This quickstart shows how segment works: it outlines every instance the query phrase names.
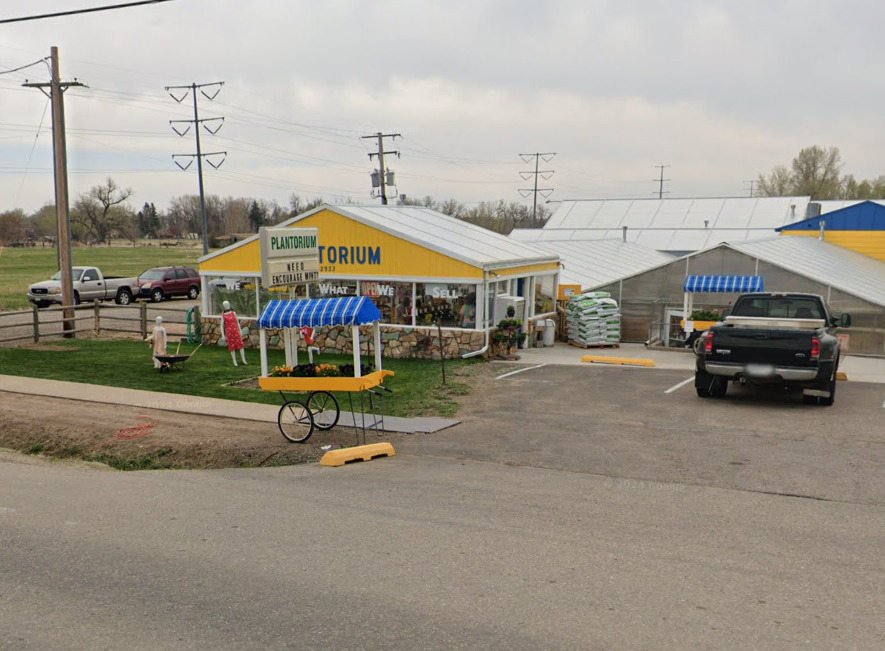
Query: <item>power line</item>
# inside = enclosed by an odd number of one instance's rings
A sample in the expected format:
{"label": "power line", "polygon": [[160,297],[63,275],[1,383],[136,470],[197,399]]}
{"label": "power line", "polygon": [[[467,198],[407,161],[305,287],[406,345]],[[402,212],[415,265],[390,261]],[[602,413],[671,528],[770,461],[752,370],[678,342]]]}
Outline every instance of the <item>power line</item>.
{"label": "power line", "polygon": [[664,193],[669,193],[669,191],[665,192],[663,190],[663,184],[666,180],[668,182],[672,179],[664,179],[663,175],[665,168],[670,167],[670,165],[658,165],[654,167],[661,169],[660,178],[652,180],[659,183],[658,198],[662,199]]}
{"label": "power line", "polygon": [[372,135],[362,137],[363,139],[376,138],[378,142],[378,151],[368,153],[370,160],[376,156],[379,161],[379,169],[372,172],[371,174],[373,190],[373,198],[375,189],[380,187],[380,195],[383,205],[388,205],[388,198],[386,192],[386,187],[389,186],[395,187],[395,173],[391,170],[386,170],[384,156],[387,154],[395,154],[399,159],[400,151],[385,151],[383,145],[383,138],[390,138],[394,140],[398,137],[402,138],[401,134],[397,133],[393,134],[384,134],[380,131]]}
{"label": "power line", "polygon": [[521,196],[526,197],[530,194],[534,194],[531,228],[535,228],[537,208],[537,196],[539,193],[546,198],[553,192],[553,188],[538,188],[538,178],[539,176],[547,180],[553,175],[554,170],[539,170],[539,160],[542,159],[548,163],[557,153],[549,153],[518,154],[523,161],[527,163],[533,158],[535,159],[535,168],[534,172],[519,172],[524,181],[534,176],[534,185],[533,189],[519,189]]}
{"label": "power line", "polygon": [[[199,84],[193,83],[187,86],[166,86],[165,90],[179,103],[183,102],[190,93],[193,97],[194,120],[170,120],[173,131],[182,137],[189,131],[190,125],[183,131],[179,131],[173,124],[184,122],[195,125],[196,154],[173,154],[172,159],[180,169],[186,170],[194,160],[189,161],[186,165],[181,165],[175,158],[184,157],[196,158],[198,166],[199,192],[201,212],[201,217],[203,248],[203,252],[205,256],[209,253],[208,238],[208,221],[205,205],[202,161],[204,157],[221,155],[226,157],[227,152],[211,152],[205,153],[201,152],[200,131],[201,124],[212,136],[216,134],[223,124],[224,118],[211,118],[200,120],[198,113],[198,105],[197,88],[210,102],[218,95],[224,82],[215,82],[207,84]],[[221,123],[213,130],[201,123],[221,120]],[[213,94],[209,95],[201,88],[218,86]],[[207,158],[207,162],[216,170],[224,162],[224,158],[216,165]],[[176,96],[173,90],[187,90],[181,97]]]}
{"label": "power line", "polygon": [[139,0],[139,1],[107,6],[95,7],[37,15],[5,19],[0,19],[0,24],[20,22],[81,14],[97,12],[115,9],[126,8],[151,4],[156,4],[173,1],[171,0]]}

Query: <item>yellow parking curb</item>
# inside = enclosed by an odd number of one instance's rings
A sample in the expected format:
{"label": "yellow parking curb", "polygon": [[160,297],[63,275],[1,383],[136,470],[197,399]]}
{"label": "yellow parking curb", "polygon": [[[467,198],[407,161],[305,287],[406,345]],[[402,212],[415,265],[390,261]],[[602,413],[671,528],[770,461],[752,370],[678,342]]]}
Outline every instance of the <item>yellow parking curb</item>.
{"label": "yellow parking curb", "polygon": [[378,443],[339,449],[329,451],[324,454],[320,462],[323,466],[341,466],[347,463],[360,460],[367,461],[378,457],[395,456],[395,451],[392,445],[386,442]]}
{"label": "yellow parking curb", "polygon": [[837,371],[836,378],[837,380],[848,381],[848,377],[846,373],[842,371]]}
{"label": "yellow parking curb", "polygon": [[598,363],[620,365],[628,365],[650,367],[656,367],[654,360],[649,359],[621,358],[604,356],[586,355],[581,357],[581,362]]}

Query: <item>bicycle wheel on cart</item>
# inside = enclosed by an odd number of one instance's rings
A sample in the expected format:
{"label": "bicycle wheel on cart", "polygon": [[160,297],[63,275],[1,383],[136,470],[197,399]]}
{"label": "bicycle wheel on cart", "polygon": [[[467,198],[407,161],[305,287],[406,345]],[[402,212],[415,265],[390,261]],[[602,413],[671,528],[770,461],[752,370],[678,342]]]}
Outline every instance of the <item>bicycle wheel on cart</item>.
{"label": "bicycle wheel on cart", "polygon": [[314,427],[314,420],[310,410],[305,404],[297,401],[287,401],[280,409],[278,415],[278,423],[280,431],[285,438],[291,442],[299,443],[307,440],[312,434]]}
{"label": "bicycle wheel on cart", "polygon": [[322,431],[328,430],[334,427],[339,420],[340,412],[338,401],[331,393],[324,391],[318,391],[309,393],[307,404],[314,419],[314,424],[316,428]]}

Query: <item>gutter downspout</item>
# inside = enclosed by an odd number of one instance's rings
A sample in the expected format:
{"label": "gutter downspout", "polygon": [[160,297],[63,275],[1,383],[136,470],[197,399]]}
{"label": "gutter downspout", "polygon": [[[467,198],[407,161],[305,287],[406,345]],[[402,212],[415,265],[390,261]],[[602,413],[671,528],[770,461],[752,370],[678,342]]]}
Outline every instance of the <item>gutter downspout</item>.
{"label": "gutter downspout", "polygon": [[[487,325],[489,322],[490,316],[489,314],[485,314],[486,310],[483,310],[484,314],[484,326],[483,330],[484,336],[484,345],[479,350],[466,353],[461,356],[462,359],[467,359],[484,354],[488,349],[490,345],[490,337],[489,333],[490,329]],[[489,274],[488,270],[484,270],[483,283],[483,298],[486,308],[488,305]]]}

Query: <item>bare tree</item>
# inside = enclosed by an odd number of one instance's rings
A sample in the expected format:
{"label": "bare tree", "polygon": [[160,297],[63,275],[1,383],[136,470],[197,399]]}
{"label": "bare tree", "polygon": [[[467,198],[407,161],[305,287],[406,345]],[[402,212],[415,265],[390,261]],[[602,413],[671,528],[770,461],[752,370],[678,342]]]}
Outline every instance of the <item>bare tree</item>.
{"label": "bare tree", "polygon": [[95,186],[86,193],[79,196],[71,212],[72,221],[81,226],[86,237],[98,242],[105,242],[110,245],[111,238],[116,234],[123,234],[127,229],[129,222],[134,220],[134,212],[125,203],[133,193],[131,189],[120,189],[109,176],[104,185]]}

